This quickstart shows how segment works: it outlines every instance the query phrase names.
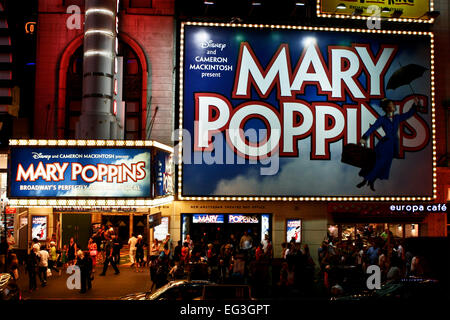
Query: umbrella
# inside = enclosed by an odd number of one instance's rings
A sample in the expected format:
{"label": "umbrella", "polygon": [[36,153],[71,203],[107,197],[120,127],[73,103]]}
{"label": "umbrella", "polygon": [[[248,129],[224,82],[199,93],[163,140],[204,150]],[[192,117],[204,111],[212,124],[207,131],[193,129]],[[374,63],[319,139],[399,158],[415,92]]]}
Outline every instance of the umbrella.
{"label": "umbrella", "polygon": [[422,76],[427,69],[428,69],[419,65],[415,64],[410,64],[400,68],[393,73],[388,81],[386,89],[396,89],[401,86],[405,85],[409,85],[414,94],[414,92],[410,84],[414,80]]}

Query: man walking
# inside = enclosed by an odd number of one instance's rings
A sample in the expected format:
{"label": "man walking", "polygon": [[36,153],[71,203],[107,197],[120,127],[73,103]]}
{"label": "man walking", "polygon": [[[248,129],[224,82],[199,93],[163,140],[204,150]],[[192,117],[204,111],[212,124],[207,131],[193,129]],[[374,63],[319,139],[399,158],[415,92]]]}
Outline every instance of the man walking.
{"label": "man walking", "polygon": [[113,245],[113,258],[116,265],[119,265],[120,263],[120,252],[121,246],[122,248],[121,242],[116,234],[112,234],[111,239],[112,237]]}
{"label": "man walking", "polygon": [[110,238],[109,237],[106,241],[105,246],[105,259],[103,267],[103,270],[100,276],[105,276],[109,263],[111,263],[116,275],[120,273],[113,258],[113,240]]}
{"label": "man walking", "polygon": [[40,250],[37,255],[39,258],[39,265],[38,263],[39,269],[39,278],[43,287],[47,285],[47,274],[48,264],[49,254],[44,245],[42,245]]}
{"label": "man walking", "polygon": [[128,242],[129,246],[129,256],[131,264],[131,267],[133,267],[135,263],[136,249],[137,237],[136,239],[134,232]]}

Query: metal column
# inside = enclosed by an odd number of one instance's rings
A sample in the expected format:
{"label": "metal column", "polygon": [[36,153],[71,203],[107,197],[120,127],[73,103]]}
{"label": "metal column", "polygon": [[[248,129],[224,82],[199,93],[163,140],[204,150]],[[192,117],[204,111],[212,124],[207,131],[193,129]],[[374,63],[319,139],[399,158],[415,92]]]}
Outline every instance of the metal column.
{"label": "metal column", "polygon": [[85,0],[85,7],[84,50],[83,67],[83,86],[82,109],[79,123],[77,127],[76,137],[80,139],[117,139],[117,120],[114,114],[114,79],[117,49],[117,24],[118,0]]}

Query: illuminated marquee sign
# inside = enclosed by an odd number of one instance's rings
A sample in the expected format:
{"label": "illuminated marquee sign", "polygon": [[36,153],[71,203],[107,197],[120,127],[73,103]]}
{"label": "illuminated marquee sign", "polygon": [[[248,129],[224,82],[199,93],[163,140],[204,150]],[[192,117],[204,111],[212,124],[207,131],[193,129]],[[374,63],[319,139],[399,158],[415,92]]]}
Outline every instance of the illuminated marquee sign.
{"label": "illuminated marquee sign", "polygon": [[162,196],[170,194],[173,194],[173,157],[171,153],[163,151],[164,150],[159,150],[156,154],[155,158],[156,162],[155,164],[156,168],[156,196]]}
{"label": "illuminated marquee sign", "polygon": [[232,214],[228,215],[228,223],[259,223],[259,219],[255,216],[249,216],[238,214]]}
{"label": "illuminated marquee sign", "polygon": [[434,5],[433,0],[370,0],[366,1],[362,0],[317,0],[317,15],[320,17],[354,18],[363,19],[381,17],[392,21],[405,22],[434,22],[434,19],[426,14],[434,9]]}
{"label": "illuminated marquee sign", "polygon": [[193,217],[193,223],[224,223],[224,217],[223,215],[219,215],[201,214],[194,214]]}
{"label": "illuminated marquee sign", "polygon": [[296,243],[301,243],[301,236],[302,232],[301,223],[301,219],[287,219],[286,222],[286,242],[290,242],[293,241]]}
{"label": "illuminated marquee sign", "polygon": [[31,223],[32,221],[32,227],[31,238],[33,239],[35,238],[40,241],[45,240],[47,239],[48,217],[46,216],[32,216]]}
{"label": "illuminated marquee sign", "polygon": [[150,197],[150,150],[142,148],[80,148],[16,147],[11,149],[10,197],[59,197],[64,198],[81,197]]}
{"label": "illuminated marquee sign", "polygon": [[[433,34],[424,32],[368,31],[351,32],[332,28],[240,25],[223,25],[203,23],[184,23],[182,27],[182,48],[180,68],[180,83],[183,94],[180,98],[180,138],[183,142],[183,155],[180,150],[179,183],[181,190],[181,199],[200,200],[328,200],[371,200],[375,198],[383,200],[431,200],[435,193],[435,154],[433,150],[434,137],[433,62]],[[365,171],[340,162],[344,144],[359,143],[362,137],[366,138],[367,146],[374,149],[386,159]],[[395,132],[390,128],[380,103],[383,98],[391,98],[396,109],[394,118]],[[375,177],[375,190],[355,187],[366,176]],[[387,139],[392,142],[393,154],[381,147]],[[414,78],[407,70],[411,66],[421,70]],[[182,131],[190,133],[189,138],[184,139]]]}

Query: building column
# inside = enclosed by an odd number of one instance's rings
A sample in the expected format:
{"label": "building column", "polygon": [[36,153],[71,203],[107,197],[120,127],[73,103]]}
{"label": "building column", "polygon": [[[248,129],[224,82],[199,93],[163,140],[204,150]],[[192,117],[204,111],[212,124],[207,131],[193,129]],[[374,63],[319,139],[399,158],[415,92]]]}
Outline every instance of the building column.
{"label": "building column", "polygon": [[114,77],[116,70],[116,57],[118,45],[117,40],[117,0],[85,0],[85,7],[84,51],[83,62],[83,91],[81,115],[76,130],[76,137],[80,139],[116,139],[117,120],[114,113],[115,112],[113,104],[114,98]]}

